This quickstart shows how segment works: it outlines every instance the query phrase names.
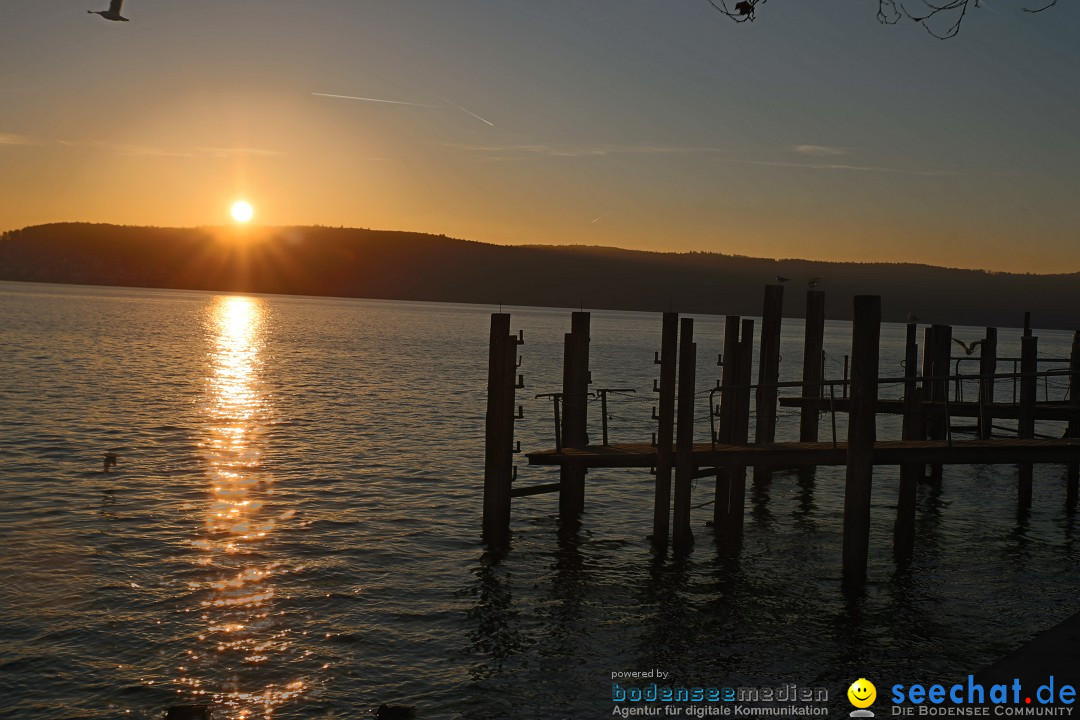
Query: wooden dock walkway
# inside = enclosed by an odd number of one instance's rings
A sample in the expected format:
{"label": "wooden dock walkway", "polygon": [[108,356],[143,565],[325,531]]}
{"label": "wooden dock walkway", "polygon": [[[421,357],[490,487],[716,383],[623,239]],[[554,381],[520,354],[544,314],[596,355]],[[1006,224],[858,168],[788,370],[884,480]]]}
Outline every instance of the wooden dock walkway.
{"label": "wooden dock walkway", "polygon": [[[872,459],[874,465],[931,464],[955,464],[1066,463],[1080,458],[1080,438],[1055,439],[995,438],[953,441],[935,440],[879,441],[874,444]],[[848,461],[847,442],[773,442],[775,443],[738,445],[698,443],[693,446],[693,462],[698,471],[706,471],[710,474],[718,468],[744,466],[846,465]],[[527,453],[529,465],[548,466],[574,465],[590,468],[633,468],[656,467],[658,449],[647,442],[586,447],[554,449]]]}

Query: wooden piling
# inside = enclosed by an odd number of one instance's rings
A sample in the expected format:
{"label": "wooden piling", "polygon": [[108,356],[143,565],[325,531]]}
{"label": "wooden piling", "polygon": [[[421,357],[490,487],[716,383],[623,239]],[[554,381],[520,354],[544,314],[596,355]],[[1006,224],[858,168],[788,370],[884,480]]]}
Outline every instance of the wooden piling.
{"label": "wooden piling", "polygon": [[[946,439],[949,433],[949,417],[945,409],[948,402],[949,382],[947,378],[951,375],[952,327],[947,325],[935,325],[933,332],[932,364],[931,371],[933,378],[930,384],[930,398],[934,404],[934,409],[929,426],[929,438],[935,440]],[[943,475],[943,464],[931,464],[930,469],[929,482],[936,486],[941,486]]]}
{"label": "wooden piling", "polygon": [[849,386],[849,355],[845,354],[843,360],[843,369],[842,396],[845,400],[848,396]]}
{"label": "wooden piling", "polygon": [[855,296],[854,303],[851,386],[848,435],[848,450],[844,514],[843,575],[845,586],[859,586],[865,581],[867,571],[871,493],[874,445],[876,441],[876,413],[881,311],[881,298],[877,296]]}
{"label": "wooden piling", "polygon": [[[778,389],[775,384],[779,381],[780,340],[782,317],[783,285],[767,285],[765,291],[759,357],[758,387],[756,397],[756,418],[755,443],[772,443],[775,439]],[[754,485],[767,485],[771,480],[772,470],[771,466],[754,466]]]}
{"label": "wooden piling", "polygon": [[[1019,438],[1034,438],[1035,416],[1035,405],[1037,393],[1037,338],[1026,334],[1021,340],[1021,357],[1020,402],[1018,428]],[[1033,465],[1029,463],[1022,463],[1019,467],[1018,496],[1018,509],[1023,511],[1031,508],[1032,492]]]}
{"label": "wooden piling", "polygon": [[678,313],[664,312],[662,323],[662,339],[659,360],[660,367],[657,438],[657,460],[655,484],[653,542],[657,548],[667,547],[669,536],[672,472],[674,461],[673,453],[678,339]]}
{"label": "wooden piling", "polygon": [[[741,332],[737,350],[734,397],[736,401],[733,411],[731,443],[736,444],[747,444],[749,437],[750,413],[753,360],[754,319],[742,319]],[[736,466],[729,469],[730,484],[728,496],[727,515],[723,522],[724,534],[729,540],[729,546],[736,547],[741,544],[743,531],[745,512],[746,478],[746,466]]]}
{"label": "wooden piling", "polygon": [[929,399],[932,395],[931,384],[931,379],[933,375],[933,370],[935,347],[934,326],[924,327],[924,337],[922,351],[922,385],[923,395],[925,399]]}
{"label": "wooden piling", "polygon": [[[896,522],[894,528],[894,558],[901,563],[907,562],[913,555],[917,485],[924,469],[921,465],[908,463],[900,466],[900,482],[899,486]],[[907,326],[905,361],[905,379],[904,410],[902,435],[904,440],[922,439],[921,418],[922,393],[917,381],[918,367],[917,325],[910,322]]]}
{"label": "wooden piling", "polygon": [[504,547],[509,540],[511,486],[513,469],[513,415],[517,342],[515,337],[509,334],[510,314],[492,313],[491,319],[489,347],[488,395],[485,438],[485,458],[483,524],[482,536],[484,542],[493,547]]}
{"label": "wooden piling", "polygon": [[730,315],[725,318],[725,331],[723,349],[723,361],[721,381],[721,399],[717,443],[731,443],[734,437],[738,403],[738,380],[740,364],[740,327],[742,322],[740,316]]}
{"label": "wooden piling", "polygon": [[[590,313],[585,312],[572,312],[571,332],[564,336],[564,350],[562,442],[566,448],[584,448],[588,444],[587,427],[588,386],[591,381],[589,370]],[[564,521],[575,520],[584,509],[584,481],[586,469],[578,464],[568,464],[561,467],[560,518]]]}
{"label": "wooden piling", "polygon": [[690,524],[691,488],[695,469],[693,458],[696,365],[696,345],[693,341],[693,318],[683,318],[680,322],[680,342],[678,362],[678,420],[676,430],[676,460],[672,525],[673,550],[677,553],[688,552],[694,542]]}
{"label": "wooden piling", "polygon": [[989,439],[992,435],[993,418],[991,407],[994,401],[995,391],[995,378],[997,363],[997,329],[993,327],[988,327],[980,349],[980,366],[979,397],[980,409],[978,423],[978,435],[980,439]]}
{"label": "wooden piling", "polygon": [[[741,317],[730,315],[725,318],[725,329],[723,349],[719,421],[716,442],[722,444],[730,444],[734,440],[738,401],[737,392],[737,381],[739,365],[739,336]],[[719,544],[724,547],[735,546],[739,540],[733,535],[728,517],[732,511],[732,482],[733,470],[729,468],[718,468],[716,476],[713,513],[713,528]]]}
{"label": "wooden piling", "polygon": [[[1074,411],[1069,421],[1067,435],[1072,438],[1080,437],[1080,331],[1075,331],[1073,337],[1070,359],[1070,376],[1069,392],[1070,404]],[[1078,486],[1080,479],[1080,463],[1072,462],[1067,465],[1066,480],[1066,508],[1071,511],[1076,509],[1078,497]]]}
{"label": "wooden piling", "polygon": [[[822,387],[820,383],[823,378],[824,363],[823,356],[823,340],[825,320],[825,293],[819,290],[807,290],[802,385],[802,397],[818,399],[822,397]],[[819,430],[819,409],[811,405],[807,405],[802,408],[800,415],[800,442],[817,442]],[[811,466],[800,468],[800,477],[804,479],[812,477],[815,469]]]}

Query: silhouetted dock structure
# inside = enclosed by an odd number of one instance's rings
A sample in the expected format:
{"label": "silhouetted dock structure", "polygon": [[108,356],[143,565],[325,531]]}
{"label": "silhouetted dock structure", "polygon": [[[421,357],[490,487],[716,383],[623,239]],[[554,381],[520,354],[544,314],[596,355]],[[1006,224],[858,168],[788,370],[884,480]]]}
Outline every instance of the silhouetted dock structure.
{"label": "silhouetted dock structure", "polygon": [[[523,416],[514,394],[525,382],[517,372],[522,334],[511,334],[509,314],[492,314],[490,345],[483,536],[492,547],[509,543],[511,499],[558,491],[560,518],[575,523],[585,504],[585,477],[590,468],[651,468],[655,474],[653,542],[681,554],[692,547],[692,489],[696,480],[715,476],[712,530],[721,549],[739,550],[746,507],[747,467],[756,490],[766,491],[776,469],[797,469],[801,478],[811,478],[817,466],[846,466],[842,561],[844,582],[859,585],[866,577],[873,472],[876,466],[900,466],[893,551],[899,563],[910,559],[915,544],[916,488],[919,482],[942,483],[942,466],[953,464],[1018,464],[1017,503],[1021,513],[1031,506],[1033,464],[1054,463],[1067,465],[1063,500],[1070,512],[1076,510],[1080,467],[1080,331],[1074,333],[1070,358],[1041,358],[1026,315],[1020,357],[998,357],[997,328],[987,328],[984,339],[963,348],[968,355],[954,356],[951,326],[925,326],[921,344],[918,324],[908,323],[902,377],[880,376],[881,299],[877,296],[855,297],[851,344],[841,379],[826,379],[824,357],[824,291],[807,291],[802,380],[779,381],[783,285],[768,285],[765,291],[756,382],[752,382],[754,319],[726,316],[718,383],[704,393],[698,388],[694,319],[664,312],[653,391],[659,396],[652,414],[657,428],[651,439],[610,443],[606,408],[601,417],[603,444],[588,443],[590,313],[572,312],[571,331],[565,335],[562,391],[537,395],[552,398],[555,446],[526,453],[530,465],[559,466],[560,482],[526,486],[516,486],[514,420]],[[799,442],[776,442],[777,411],[780,407],[799,409]],[[877,418],[885,413],[902,417],[900,438],[878,439]],[[711,442],[695,441],[695,416],[707,398]],[[1050,400],[1050,378],[1068,381],[1065,396]],[[1058,423],[1054,436],[1036,434],[1036,421]],[[900,399],[879,398],[880,386],[902,387]],[[1002,383],[1012,384],[1012,402],[1002,402],[996,392]],[[836,414],[847,414],[846,438],[837,437]],[[822,442],[821,419],[832,421]],[[963,393],[974,383],[978,390],[968,398]],[[994,424],[1001,420],[1015,420],[1015,427]],[[605,408],[609,389],[600,390]],[[1013,371],[998,372],[1002,363]]]}

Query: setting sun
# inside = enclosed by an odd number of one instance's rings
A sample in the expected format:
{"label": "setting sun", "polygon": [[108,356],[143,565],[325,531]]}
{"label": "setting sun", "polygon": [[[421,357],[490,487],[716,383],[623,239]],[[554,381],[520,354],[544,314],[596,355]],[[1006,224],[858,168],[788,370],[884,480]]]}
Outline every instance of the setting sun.
{"label": "setting sun", "polygon": [[239,223],[247,223],[254,217],[254,210],[251,204],[245,201],[236,201],[231,207],[231,215],[234,220]]}

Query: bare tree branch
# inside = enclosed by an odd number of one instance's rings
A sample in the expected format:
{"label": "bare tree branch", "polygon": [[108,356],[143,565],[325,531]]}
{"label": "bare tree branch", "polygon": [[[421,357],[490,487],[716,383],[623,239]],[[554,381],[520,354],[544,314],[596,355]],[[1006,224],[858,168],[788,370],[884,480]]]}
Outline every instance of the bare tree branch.
{"label": "bare tree branch", "polygon": [[719,4],[713,0],[706,0],[710,5],[719,12],[727,16],[736,22],[754,21],[755,17],[755,10],[758,3],[764,3],[766,0],[738,0],[734,6],[734,10],[729,9],[726,0],[719,0]]}
{"label": "bare tree branch", "polygon": [[1057,0],[1050,0],[1049,2],[1041,7],[1035,9],[1031,9],[1026,7],[1022,8],[1023,12],[1032,13],[1032,14],[1041,12],[1057,4]]}
{"label": "bare tree branch", "polygon": [[[902,18],[906,18],[923,26],[931,36],[943,40],[953,38],[958,34],[969,7],[980,7],[980,0],[908,0],[913,3],[921,3],[921,8],[917,11],[911,11],[905,5],[903,0],[878,0],[877,18],[881,23],[889,25],[897,24]],[[733,7],[728,7],[728,0],[706,0],[714,9],[737,22],[753,21],[758,3],[764,4],[765,0],[736,0]],[[1045,3],[1038,7],[1022,7],[1023,12],[1035,14],[1042,12],[1056,5],[1059,0],[1041,0]]]}

